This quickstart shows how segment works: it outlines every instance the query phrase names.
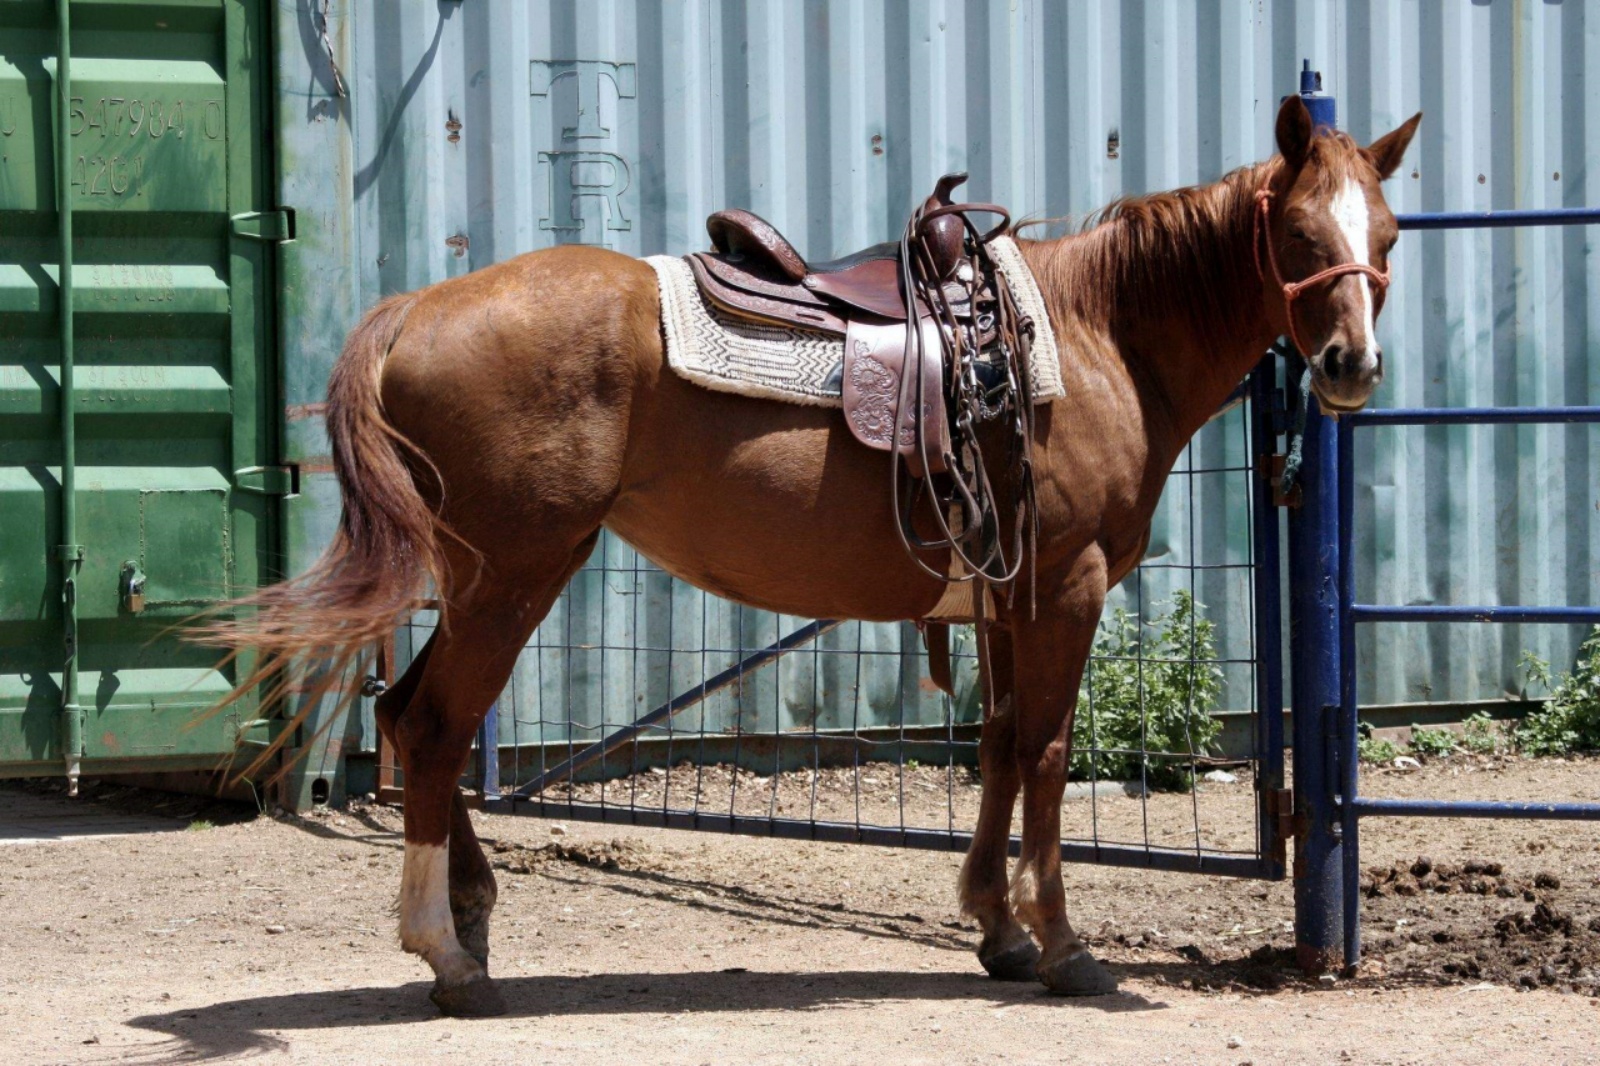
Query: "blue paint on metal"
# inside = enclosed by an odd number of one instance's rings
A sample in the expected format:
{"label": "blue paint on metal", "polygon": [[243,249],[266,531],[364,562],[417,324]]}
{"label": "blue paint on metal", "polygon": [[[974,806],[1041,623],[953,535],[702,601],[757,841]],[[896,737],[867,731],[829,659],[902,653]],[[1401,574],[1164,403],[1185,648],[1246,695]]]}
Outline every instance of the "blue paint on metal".
{"label": "blue paint on metal", "polygon": [[1549,226],[1591,225],[1600,223],[1600,208],[1577,207],[1573,208],[1535,209],[1469,212],[1430,212],[1397,214],[1396,219],[1400,230],[1438,230]]}
{"label": "blue paint on metal", "polygon": [[1318,70],[1311,70],[1310,59],[1303,59],[1298,92],[1307,108],[1314,127],[1331,129],[1336,127],[1336,97],[1322,94],[1322,73]]}
{"label": "blue paint on metal", "polygon": [[[1600,623],[1600,606],[1407,605],[1360,604],[1355,602],[1354,521],[1354,430],[1366,426],[1467,425],[1519,426],[1600,423],[1600,406],[1420,408],[1367,411],[1345,418],[1339,428],[1339,465],[1331,472],[1338,482],[1339,506],[1336,531],[1340,563],[1340,674],[1339,678],[1341,777],[1339,816],[1344,842],[1343,883],[1343,942],[1346,965],[1353,967],[1361,958],[1359,818],[1371,816],[1390,816],[1600,820],[1600,804],[1487,801],[1441,801],[1422,799],[1362,799],[1358,791],[1358,687],[1355,628],[1358,623],[1415,622],[1573,624]],[[1460,214],[1409,217],[1401,228],[1432,229],[1526,225],[1570,225],[1600,222],[1600,210],[1573,209],[1560,211],[1491,212],[1482,215]]]}
{"label": "blue paint on metal", "polygon": [[1405,606],[1394,605],[1351,604],[1348,610],[1352,621],[1365,623],[1380,622],[1461,622],[1484,623],[1583,624],[1600,623],[1600,607],[1566,606],[1508,606],[1480,605],[1476,606],[1430,605]]}
{"label": "blue paint on metal", "polygon": [[1449,408],[1403,408],[1361,411],[1344,417],[1355,425],[1535,425],[1586,423],[1600,423],[1600,406],[1568,406],[1564,407],[1484,407],[1453,409]]}
{"label": "blue paint on metal", "polygon": [[1600,803],[1550,803],[1503,801],[1440,801],[1420,799],[1359,798],[1347,806],[1354,818],[1379,816],[1562,820],[1600,820]]}
{"label": "blue paint on metal", "polygon": [[1357,701],[1355,615],[1353,609],[1355,593],[1354,540],[1354,427],[1348,419],[1342,421],[1337,431],[1339,464],[1337,529],[1339,549],[1339,692],[1340,826],[1343,855],[1342,870],[1342,926],[1345,965],[1354,965],[1360,954],[1360,839],[1355,803],[1359,789],[1359,713]]}
{"label": "blue paint on metal", "polygon": [[1334,794],[1337,783],[1337,752],[1331,743],[1332,717],[1339,702],[1340,639],[1337,597],[1338,570],[1337,493],[1339,467],[1334,422],[1318,411],[1310,412],[1304,434],[1301,506],[1291,511],[1288,520],[1288,554],[1292,715],[1296,833],[1295,876],[1297,957],[1303,968],[1321,972],[1339,967],[1341,901],[1341,841],[1334,833]]}
{"label": "blue paint on metal", "polygon": [[[1340,921],[1342,912],[1341,841],[1335,833],[1335,791],[1338,781],[1333,716],[1339,703],[1340,632],[1337,596],[1339,575],[1338,494],[1340,468],[1335,435],[1336,423],[1309,405],[1303,436],[1302,501],[1288,516],[1288,558],[1296,835],[1294,879],[1297,962],[1305,970],[1320,972],[1340,968]],[[1337,112],[1333,97],[1315,94],[1316,79],[1302,95],[1318,126],[1334,127]]]}

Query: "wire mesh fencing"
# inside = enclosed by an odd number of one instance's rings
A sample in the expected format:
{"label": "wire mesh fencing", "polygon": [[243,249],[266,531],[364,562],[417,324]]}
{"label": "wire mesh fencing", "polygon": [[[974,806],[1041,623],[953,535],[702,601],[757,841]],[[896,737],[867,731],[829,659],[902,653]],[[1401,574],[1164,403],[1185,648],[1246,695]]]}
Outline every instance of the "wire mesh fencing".
{"label": "wire mesh fencing", "polygon": [[[558,818],[964,851],[978,814],[981,707],[972,630],[953,631],[954,697],[934,687],[916,625],[801,619],[741,607],[675,580],[608,533],[527,645],[484,733],[475,783],[492,809]],[[1110,597],[1080,694],[1071,778],[1062,813],[1065,859],[1276,877],[1264,796],[1281,781],[1281,697],[1275,677],[1278,632],[1258,615],[1276,604],[1276,545],[1259,550],[1278,528],[1256,460],[1265,425],[1260,402],[1236,404],[1203,429],[1179,460],[1159,508],[1145,561]],[[401,668],[426,642],[436,619],[422,613],[397,635]]]}

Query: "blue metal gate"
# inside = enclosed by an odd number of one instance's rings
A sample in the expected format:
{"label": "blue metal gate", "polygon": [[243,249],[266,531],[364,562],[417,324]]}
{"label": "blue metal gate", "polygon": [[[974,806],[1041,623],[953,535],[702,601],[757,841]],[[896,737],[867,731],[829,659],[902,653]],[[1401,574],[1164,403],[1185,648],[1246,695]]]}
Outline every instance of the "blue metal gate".
{"label": "blue metal gate", "polygon": [[[1360,797],[1356,625],[1400,622],[1600,624],[1600,606],[1394,605],[1357,602],[1355,586],[1355,441],[1357,431],[1375,427],[1600,424],[1600,406],[1551,407],[1414,408],[1365,411],[1334,420],[1310,411],[1304,435],[1303,502],[1289,519],[1289,555],[1296,832],[1295,884],[1297,957],[1303,968],[1318,972],[1355,966],[1360,957],[1360,822],[1365,817],[1386,816],[1600,820],[1600,804],[1409,800]],[[1600,207],[1539,210],[1409,214],[1397,216],[1405,231],[1600,224]],[[1325,96],[1318,122],[1334,123],[1332,99]]]}

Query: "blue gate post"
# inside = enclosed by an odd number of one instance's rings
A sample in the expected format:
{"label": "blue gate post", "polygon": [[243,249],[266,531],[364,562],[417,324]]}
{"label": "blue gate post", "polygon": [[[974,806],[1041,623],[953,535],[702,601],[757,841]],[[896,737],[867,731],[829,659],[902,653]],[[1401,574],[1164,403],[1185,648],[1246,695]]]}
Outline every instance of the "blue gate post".
{"label": "blue gate post", "polygon": [[[1336,827],[1338,768],[1337,716],[1340,699],[1338,487],[1338,454],[1335,422],[1321,413],[1313,397],[1308,397],[1300,481],[1303,502],[1288,514],[1288,558],[1295,833],[1294,879],[1296,960],[1304,971],[1320,974],[1343,969],[1343,898],[1341,840]],[[1335,98],[1320,94],[1321,76],[1304,63],[1299,91],[1317,127],[1334,127],[1336,119]]]}

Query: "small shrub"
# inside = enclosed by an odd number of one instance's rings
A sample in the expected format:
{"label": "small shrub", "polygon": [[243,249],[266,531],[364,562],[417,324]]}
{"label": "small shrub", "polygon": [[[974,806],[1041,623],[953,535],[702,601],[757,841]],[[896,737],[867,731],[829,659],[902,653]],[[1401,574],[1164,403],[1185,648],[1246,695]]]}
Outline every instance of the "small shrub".
{"label": "small shrub", "polygon": [[1376,738],[1369,723],[1361,722],[1358,725],[1358,758],[1362,763],[1389,765],[1400,755],[1400,749],[1389,740]]}
{"label": "small shrub", "polygon": [[1596,626],[1580,646],[1574,669],[1552,680],[1548,664],[1529,653],[1524,653],[1522,664],[1526,676],[1553,688],[1544,706],[1529,715],[1515,730],[1515,740],[1523,753],[1536,756],[1561,755],[1575,752],[1600,750],[1600,626]]}
{"label": "small shrub", "polygon": [[1410,746],[1413,752],[1420,756],[1428,758],[1441,758],[1449,756],[1458,749],[1458,739],[1455,733],[1447,729],[1428,729],[1413,724],[1410,742]]}
{"label": "small shrub", "polygon": [[186,827],[187,831],[196,832],[205,831],[214,828],[214,823],[208,820],[198,818],[191,821]]}
{"label": "small shrub", "polygon": [[[1210,754],[1223,726],[1210,714],[1221,694],[1223,674],[1216,660],[1215,623],[1199,617],[1200,606],[1186,591],[1177,591],[1169,611],[1140,626],[1136,617],[1119,607],[1103,622],[1093,648],[1091,667],[1080,690],[1078,709],[1073,725],[1073,776],[1107,779],[1144,779],[1154,788],[1187,789],[1193,785],[1187,757]],[[1162,757],[1153,753],[1169,753],[1178,757]]]}
{"label": "small shrub", "polygon": [[1488,712],[1479,710],[1467,718],[1463,724],[1463,729],[1460,739],[1460,747],[1471,753],[1481,755],[1495,754],[1506,749],[1508,745],[1505,730],[1489,716]]}
{"label": "small shrub", "polygon": [[1519,660],[1518,670],[1523,676],[1524,683],[1521,694],[1524,699],[1532,698],[1529,689],[1536,686],[1547,692],[1554,686],[1554,680],[1549,663],[1530,650],[1524,650]]}

